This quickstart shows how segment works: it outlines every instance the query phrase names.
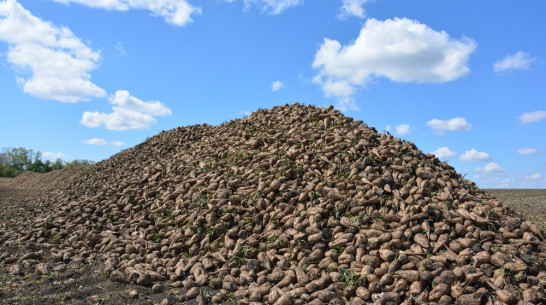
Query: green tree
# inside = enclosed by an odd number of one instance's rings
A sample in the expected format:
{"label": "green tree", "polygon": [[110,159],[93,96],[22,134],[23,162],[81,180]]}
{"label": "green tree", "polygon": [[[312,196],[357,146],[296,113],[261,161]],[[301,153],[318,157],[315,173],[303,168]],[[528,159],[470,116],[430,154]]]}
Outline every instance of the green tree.
{"label": "green tree", "polygon": [[66,163],[66,166],[78,166],[91,165],[95,164],[95,162],[90,160],[82,159],[77,159],[70,162]]}
{"label": "green tree", "polygon": [[0,177],[14,177],[18,175],[20,173],[11,167],[6,165],[0,164]]}
{"label": "green tree", "polygon": [[51,160],[42,161],[42,156],[41,152],[34,152],[31,148],[30,150],[22,147],[17,148],[4,148],[2,153],[0,153],[0,177],[14,177],[20,174],[24,171],[32,171],[40,173],[45,173],[54,170],[58,170],[63,168],[66,166],[76,166],[91,165],[96,162],[93,161],[82,159],[65,162],[59,158],[54,162],[49,161]]}
{"label": "green tree", "polygon": [[59,158],[57,159],[56,160],[56,161],[51,164],[51,169],[54,170],[58,170],[63,168],[64,166],[63,161]]}
{"label": "green tree", "polygon": [[6,166],[9,165],[9,153],[8,155],[9,150],[5,148],[4,147],[4,152],[0,153],[0,165]]}
{"label": "green tree", "polygon": [[22,172],[29,168],[33,162],[33,159],[35,159],[35,154],[32,149],[28,150],[22,147],[18,147],[20,148],[15,148],[11,149],[8,153],[9,157],[9,165],[18,171]]}

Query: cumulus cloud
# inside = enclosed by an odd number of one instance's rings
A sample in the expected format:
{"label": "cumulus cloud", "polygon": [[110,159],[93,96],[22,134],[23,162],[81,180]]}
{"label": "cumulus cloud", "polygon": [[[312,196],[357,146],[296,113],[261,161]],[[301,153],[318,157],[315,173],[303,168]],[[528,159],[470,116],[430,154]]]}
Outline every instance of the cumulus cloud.
{"label": "cumulus cloud", "polygon": [[508,55],[502,59],[494,63],[494,72],[500,72],[508,70],[519,70],[528,69],[531,63],[537,59],[529,56],[529,54],[521,51],[519,51],[512,55]]}
{"label": "cumulus cloud", "polygon": [[507,188],[511,185],[513,185],[513,183],[517,180],[510,178],[507,178],[503,179],[499,179],[499,184],[498,182],[497,187],[502,188]]}
{"label": "cumulus cloud", "polygon": [[400,124],[395,127],[395,132],[400,135],[405,135],[410,133],[411,126],[408,124]]}
{"label": "cumulus cloud", "polygon": [[345,19],[351,16],[353,16],[363,19],[366,15],[364,7],[363,9],[364,4],[370,1],[371,0],[342,0],[342,5],[340,15],[339,13],[338,18],[343,19]]}
{"label": "cumulus cloud", "polygon": [[110,144],[113,146],[119,147],[120,146],[124,146],[125,144],[124,142],[120,141],[112,141]]}
{"label": "cumulus cloud", "polygon": [[7,61],[15,66],[19,71],[17,78],[18,82],[23,85],[23,90],[27,93],[46,99],[50,99],[65,102],[75,102],[87,100],[91,97],[102,97],[106,95],[105,91],[90,81],[89,72],[97,68],[100,58],[100,52],[95,52],[86,45],[67,28],[59,27],[35,17],[15,0],[0,1],[0,40],[4,41],[10,45],[7,54]]}
{"label": "cumulus cloud", "polygon": [[63,153],[44,152],[41,156],[47,159],[51,159],[55,160],[57,159],[61,159],[67,156]]}
{"label": "cumulus cloud", "polygon": [[[411,126],[408,124],[400,124],[394,127],[394,131],[399,135],[405,135],[410,133],[411,131]],[[387,125],[385,129],[386,131],[391,132],[392,128],[392,126],[391,125]]]}
{"label": "cumulus cloud", "polygon": [[533,112],[530,112],[522,114],[524,115],[519,116],[519,120],[523,123],[527,123],[538,122],[543,120],[546,119],[546,111],[537,111]]}
{"label": "cumulus cloud", "polygon": [[93,138],[86,140],[82,141],[84,144],[100,146],[104,146],[108,144],[108,143],[105,139],[97,138]]}
{"label": "cumulus cloud", "polygon": [[515,175],[514,174],[504,170],[494,171],[489,175],[484,175],[481,177],[477,176],[473,176],[474,181],[476,181],[480,187],[485,188],[500,188],[523,189],[541,189],[546,188],[546,179],[542,174],[538,173],[520,173],[515,177],[510,177]]}
{"label": "cumulus cloud", "polygon": [[535,154],[539,151],[535,148],[520,148],[522,149],[517,149],[517,153],[521,155]]}
{"label": "cumulus cloud", "polygon": [[490,183],[496,188],[514,188],[516,180],[512,178],[505,178],[493,177],[495,178],[485,179],[485,180]]}
{"label": "cumulus cloud", "polygon": [[109,98],[111,104],[114,104],[112,113],[89,112],[85,112],[80,123],[88,127],[94,128],[103,126],[107,129],[121,131],[136,129],[145,129],[156,123],[154,116],[166,116],[171,115],[171,110],[158,101],[145,102],[135,97],[131,96],[129,92],[125,90],[117,90],[115,95]]}
{"label": "cumulus cloud", "polygon": [[441,159],[445,159],[455,157],[458,155],[457,152],[450,150],[448,147],[444,146],[445,147],[441,147],[436,150],[432,152],[437,158]]}
{"label": "cumulus cloud", "polygon": [[[302,4],[305,0],[244,0],[244,10],[247,10],[254,6],[261,10],[264,13],[272,14],[273,15],[277,15],[289,8]],[[231,3],[235,2],[235,0],[224,0],[227,2]]]}
{"label": "cumulus cloud", "polygon": [[120,146],[124,146],[125,144],[124,142],[120,141],[114,141],[108,142],[107,140],[100,138],[94,138],[82,141],[85,144],[91,145],[102,146],[110,145],[118,147]]}
{"label": "cumulus cloud", "polygon": [[280,81],[274,81],[271,86],[273,92],[275,92],[282,88],[284,85],[284,83]]}
{"label": "cumulus cloud", "polygon": [[346,98],[339,98],[335,105],[336,108],[343,112],[351,110],[358,111],[360,110],[358,106],[355,102],[353,98],[349,97],[344,97]]}
{"label": "cumulus cloud", "polygon": [[491,158],[489,154],[484,152],[480,152],[475,149],[470,149],[472,150],[468,150],[458,158],[462,161],[469,162],[483,161],[487,161],[491,160]]}
{"label": "cumulus cloud", "polygon": [[124,47],[122,43],[120,42],[118,42],[114,47],[114,54],[121,57],[126,55],[126,52]]}
{"label": "cumulus cloud", "polygon": [[462,117],[453,118],[448,120],[433,119],[426,123],[426,126],[433,129],[435,133],[442,135],[446,131],[467,131],[471,130],[472,125],[466,121],[466,119]]}
{"label": "cumulus cloud", "polygon": [[540,180],[542,177],[540,173],[535,173],[531,175],[525,177],[525,180]]}
{"label": "cumulus cloud", "polygon": [[126,11],[132,9],[140,9],[150,11],[153,16],[162,17],[168,23],[177,26],[182,26],[193,21],[191,17],[192,14],[200,14],[202,10],[198,7],[194,7],[184,0],[99,0],[54,0],[52,1],[65,4],[75,3],[94,8],[119,11]]}
{"label": "cumulus cloud", "polygon": [[483,167],[479,167],[475,168],[475,171],[480,173],[487,174],[497,174],[505,172],[506,170],[504,169],[499,165],[496,163],[493,162],[489,163]]}
{"label": "cumulus cloud", "polygon": [[469,55],[476,49],[476,44],[473,40],[466,38],[459,40],[451,38],[446,32],[434,30],[424,24],[404,18],[396,18],[383,21],[368,18],[355,41],[343,46],[340,42],[326,38],[315,55],[312,67],[319,70],[318,74],[313,78],[313,82],[321,86],[326,96],[349,97],[354,94],[358,87],[363,87],[374,78],[384,77],[396,82],[411,83],[439,83],[451,81],[468,74],[470,70],[467,66]]}

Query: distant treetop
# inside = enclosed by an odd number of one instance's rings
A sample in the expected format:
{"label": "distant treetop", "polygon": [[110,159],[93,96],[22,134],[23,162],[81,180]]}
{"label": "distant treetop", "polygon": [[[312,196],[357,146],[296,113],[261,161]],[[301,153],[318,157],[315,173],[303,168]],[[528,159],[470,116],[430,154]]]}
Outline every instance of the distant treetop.
{"label": "distant treetop", "polygon": [[70,162],[66,162],[59,158],[52,162],[49,160],[43,161],[41,151],[34,152],[31,148],[30,150],[22,147],[17,148],[4,148],[0,156],[0,177],[15,177],[25,171],[31,171],[40,173],[44,173],[63,168],[67,166],[74,166],[91,165],[96,162],[89,160],[74,160]]}

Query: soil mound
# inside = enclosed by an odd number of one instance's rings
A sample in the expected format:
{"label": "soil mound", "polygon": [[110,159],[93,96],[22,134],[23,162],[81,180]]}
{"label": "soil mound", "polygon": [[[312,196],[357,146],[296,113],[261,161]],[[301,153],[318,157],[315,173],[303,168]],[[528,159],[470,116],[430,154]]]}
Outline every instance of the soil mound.
{"label": "soil mound", "polygon": [[[428,304],[534,304],[546,301],[544,289],[546,273],[535,255],[546,253],[543,232],[533,223],[526,221],[455,172],[453,168],[429,154],[424,154],[411,143],[377,131],[330,108],[296,105],[288,105],[257,111],[250,116],[216,126],[196,125],[166,131],[89,168],[64,189],[44,193],[41,203],[51,208],[24,227],[0,227],[2,245],[21,243],[43,249],[58,261],[83,260],[101,260],[111,280],[149,286],[165,281],[185,300],[201,304],[230,302],[265,304]],[[5,253],[0,260],[17,264],[16,259]]]}

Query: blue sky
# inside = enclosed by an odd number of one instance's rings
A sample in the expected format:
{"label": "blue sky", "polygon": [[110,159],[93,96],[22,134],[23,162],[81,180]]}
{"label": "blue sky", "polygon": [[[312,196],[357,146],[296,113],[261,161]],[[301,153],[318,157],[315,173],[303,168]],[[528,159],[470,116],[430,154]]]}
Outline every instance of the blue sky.
{"label": "blue sky", "polygon": [[387,130],[393,135],[413,142],[424,152],[433,152],[481,187],[546,188],[546,2],[537,0],[521,2],[505,1],[279,0],[103,0],[54,0],[28,1],[0,0],[0,148],[23,147],[40,151],[48,158],[103,160],[164,130],[186,125],[206,123],[214,125],[247,115],[256,109],[297,102],[322,106],[330,105],[380,131]]}

